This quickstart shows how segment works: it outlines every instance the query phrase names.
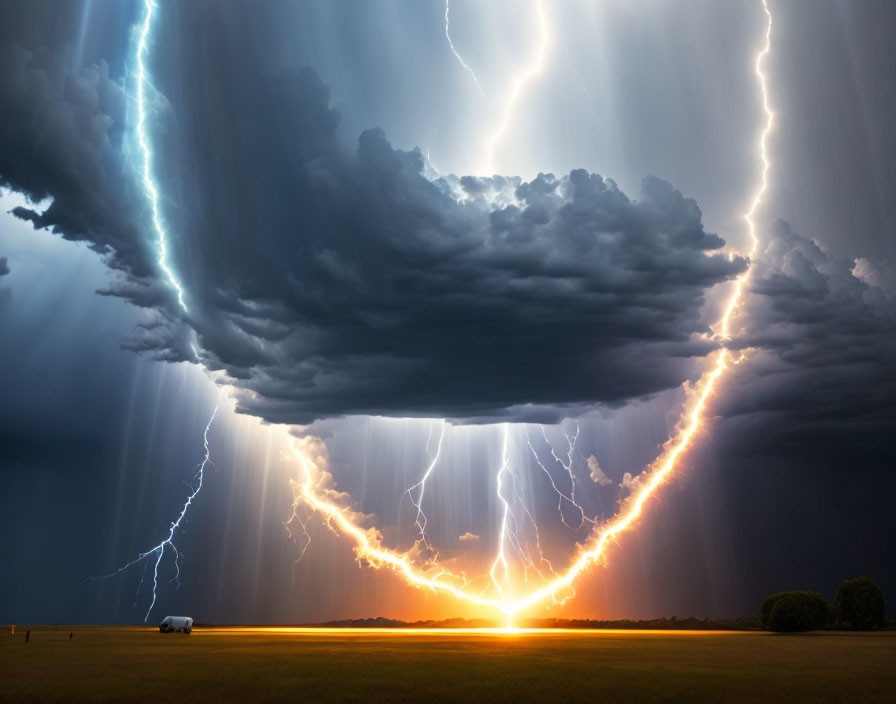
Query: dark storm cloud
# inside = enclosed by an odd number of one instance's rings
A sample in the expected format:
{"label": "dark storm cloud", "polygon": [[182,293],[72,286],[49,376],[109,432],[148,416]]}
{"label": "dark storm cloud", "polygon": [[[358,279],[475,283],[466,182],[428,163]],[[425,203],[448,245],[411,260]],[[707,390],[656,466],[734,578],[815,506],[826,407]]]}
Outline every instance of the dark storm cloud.
{"label": "dark storm cloud", "polygon": [[770,229],[768,245],[757,263],[756,275],[748,303],[745,342],[759,349],[730,379],[728,392],[724,396],[723,415],[733,419],[733,427],[752,426],[752,451],[777,456],[824,454],[835,450],[844,456],[858,453],[874,462],[894,455],[893,430],[896,426],[896,325],[893,288],[887,272],[864,259],[848,260],[836,257],[813,242],[794,233],[788,224],[780,221]]}
{"label": "dark storm cloud", "polygon": [[[393,149],[380,130],[364,131],[352,152],[337,139],[339,116],[328,104],[328,90],[309,68],[282,73],[269,81],[234,71],[227,90],[210,88],[210,99],[189,105],[197,132],[187,132],[191,149],[180,167],[194,185],[171,220],[181,225],[175,265],[188,290],[190,318],[208,366],[224,370],[240,390],[240,409],[272,420],[303,423],[322,417],[355,413],[506,417],[510,408],[597,402],[617,403],[679,384],[686,372],[687,358],[707,351],[692,339],[707,328],[699,318],[706,288],[741,271],[745,262],[717,253],[724,241],[704,231],[698,206],[658,179],[646,178],[639,201],[630,201],[612,182],[579,170],[561,178],[543,174],[531,181],[468,178],[432,183],[424,177],[421,153]],[[50,54],[36,55],[12,44],[2,52],[1,104],[14,111],[0,136],[2,181],[35,199],[54,198],[48,210],[18,208],[15,214],[72,239],[86,240],[125,275],[106,290],[147,308],[169,302],[146,250],[147,233],[135,224],[146,216],[118,153],[125,106],[123,93],[101,64],[72,77]],[[173,361],[190,356],[184,329],[165,312],[139,328],[125,346]],[[496,211],[486,200],[497,189],[513,203]],[[216,110],[215,129],[203,128],[206,109]],[[173,140],[161,136],[156,147],[163,156]]]}
{"label": "dark storm cloud", "polygon": [[[698,206],[658,179],[646,178],[639,201],[631,201],[611,182],[580,170],[562,178],[542,174],[532,181],[466,178],[456,182],[426,180],[420,151],[394,150],[380,130],[364,131],[353,154],[337,141],[338,114],[327,106],[328,91],[310,68],[284,74],[264,87],[254,108],[233,119],[223,115],[198,147],[203,154],[218,154],[242,132],[247,146],[229,154],[230,169],[191,174],[198,187],[189,230],[195,259],[204,259],[193,296],[203,295],[194,323],[210,366],[224,368],[240,389],[240,409],[269,419],[301,423],[320,417],[352,413],[487,416],[524,404],[617,403],[681,383],[686,357],[707,351],[691,339],[707,329],[699,316],[706,288],[742,270],[745,262],[716,253],[723,240],[704,231]],[[489,205],[487,195],[498,189],[516,202],[496,211]]]}
{"label": "dark storm cloud", "polygon": [[124,172],[121,157],[121,131],[126,107],[123,90],[109,77],[107,65],[103,64],[84,69],[77,75],[71,74],[65,61],[48,51],[29,51],[14,43],[0,49],[0,103],[5,117],[0,124],[0,184],[22,192],[35,202],[52,197],[53,203],[43,211],[19,207],[13,211],[18,217],[32,221],[35,227],[48,228],[69,239],[86,241],[98,251],[111,257],[111,263],[135,276],[151,275],[141,244],[142,238],[135,220],[134,197],[127,187],[131,180]]}
{"label": "dark storm cloud", "polygon": [[888,541],[894,530],[892,497],[896,489],[896,326],[893,282],[887,271],[864,260],[843,260],[779,221],[768,234],[768,244],[758,262],[752,291],[747,295],[745,342],[755,346],[744,363],[734,368],[719,393],[715,411],[721,416],[710,441],[719,463],[720,498],[731,537],[730,555],[736,555],[746,593],[755,604],[762,595],[784,588],[813,588],[831,596],[838,581],[853,574],[870,574],[892,590],[895,581]]}
{"label": "dark storm cloud", "polygon": [[[11,214],[70,240],[84,242],[100,254],[117,275],[100,294],[121,296],[138,306],[147,308],[150,321],[135,330],[135,341],[126,341],[126,346],[149,350],[162,359],[183,359],[190,355],[183,324],[170,313],[174,309],[173,292],[158,279],[151,235],[146,225],[149,215],[144,197],[135,182],[133,165],[129,163],[125,129],[128,101],[122,86],[111,79],[105,61],[73,72],[67,57],[46,49],[28,50],[12,42],[0,50],[0,186],[20,192],[42,207],[14,207]],[[154,345],[138,343],[147,336],[147,326],[153,330]]]}

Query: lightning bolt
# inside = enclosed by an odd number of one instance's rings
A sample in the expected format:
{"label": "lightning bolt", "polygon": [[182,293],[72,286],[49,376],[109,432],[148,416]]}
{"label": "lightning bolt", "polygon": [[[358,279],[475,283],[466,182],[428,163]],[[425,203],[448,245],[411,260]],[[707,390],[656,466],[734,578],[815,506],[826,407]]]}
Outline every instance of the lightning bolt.
{"label": "lightning bolt", "polygon": [[[312,541],[311,536],[307,529],[307,519],[299,515],[300,504],[294,501],[291,516],[283,524],[290,538],[300,545],[300,550],[299,555],[294,562],[294,567],[297,567],[303,559]],[[292,526],[297,523],[301,529],[301,536],[297,538],[293,531]]]}
{"label": "lightning bolt", "polygon": [[499,120],[496,127],[488,136],[485,141],[485,161],[483,172],[486,176],[492,175],[495,149],[509,127],[513,110],[526,85],[542,71],[550,42],[548,27],[541,0],[536,3],[536,18],[540,35],[540,43],[531,64],[519,71],[514,77]]}
{"label": "lightning bolt", "polygon": [[497,553],[490,570],[491,579],[500,597],[504,598],[504,592],[498,579],[495,574],[500,563],[503,573],[503,580],[505,584],[509,581],[509,567],[505,552],[505,544],[507,540],[508,520],[510,516],[510,508],[508,499],[503,495],[503,478],[509,469],[508,446],[508,427],[506,423],[502,425],[502,459],[497,475],[497,496],[503,507],[502,518],[499,533]]}
{"label": "lightning bolt", "polygon": [[138,588],[138,598],[144,579],[148,565],[152,561],[153,569],[153,577],[152,598],[144,618],[146,623],[157,599],[159,576],[159,568],[167,550],[170,549],[174,554],[175,575],[171,581],[176,581],[179,588],[180,562],[181,556],[174,542],[175,533],[181,525],[191,505],[203,487],[205,469],[211,463],[208,434],[218,410],[217,404],[206,426],[203,435],[204,457],[197,467],[197,471],[190,483],[191,490],[178,516],[169,526],[167,537],[159,543],[148,550],[140,553],[132,560],[113,572],[94,579],[107,579],[118,575],[130,568],[142,563],[144,568]]}
{"label": "lightning bolt", "polygon": [[[332,479],[327,470],[325,448],[319,439],[307,437],[293,442],[292,449],[301,469],[303,480],[294,483],[296,501],[302,501],[321,514],[330,527],[346,535],[354,542],[357,558],[376,568],[388,568],[400,574],[412,585],[451,595],[460,600],[497,610],[506,616],[509,624],[515,615],[548,599],[561,603],[571,596],[573,583],[587,568],[601,561],[610,542],[636,525],[647,503],[668,480],[702,428],[705,409],[730,365],[740,362],[744,355],[734,359],[729,349],[723,346],[716,354],[708,369],[694,385],[686,385],[687,399],[676,429],[657,459],[640,475],[637,487],[621,505],[618,515],[594,528],[567,569],[522,597],[508,596],[510,572],[505,549],[510,539],[509,524],[513,520],[510,501],[504,494],[504,478],[510,476],[507,423],[503,425],[502,462],[497,475],[498,498],[503,507],[497,553],[489,571],[495,596],[491,597],[468,589],[466,580],[434,563],[428,564],[425,571],[416,567],[410,554],[389,549],[382,544],[382,537],[377,529],[360,527],[360,515],[340,503],[340,495],[330,486]],[[744,288],[751,274],[754,256],[759,244],[755,216],[767,190],[770,164],[766,142],[773,126],[773,114],[769,102],[764,64],[771,50],[772,17],[766,0],[760,2],[767,21],[764,44],[754,59],[754,69],[761,93],[765,121],[759,140],[760,177],[756,191],[744,216],[751,241],[749,267],[736,281],[717,328],[722,342],[729,340],[731,320],[741,304]]]}
{"label": "lightning bolt", "polygon": [[[599,122],[591,93],[588,89],[584,78],[572,61],[568,48],[564,46],[564,51],[567,61],[567,65],[577,78],[588,105],[589,111],[592,117],[595,127],[599,127]],[[582,37],[580,36],[576,41]]]}
{"label": "lightning bolt", "polygon": [[449,32],[449,26],[450,22],[449,17],[450,8],[449,4],[449,0],[446,0],[445,7],[445,35],[451,50],[454,55],[465,71],[469,73],[475,84],[477,90],[484,102],[488,103],[486,96],[482,89],[476,73],[465,61],[455,47]]}
{"label": "lightning bolt", "polygon": [[[761,0],[763,10],[766,16],[767,22],[764,46],[755,58],[754,71],[761,91],[762,105],[766,120],[759,139],[759,158],[761,165],[759,183],[752,199],[748,210],[744,215],[750,239],[750,248],[747,256],[752,260],[759,246],[759,241],[755,219],[756,213],[768,188],[768,175],[770,164],[767,147],[767,141],[773,125],[774,115],[770,105],[767,87],[767,78],[763,70],[763,65],[771,50],[772,17],[768,5],[768,0]],[[730,339],[730,321],[742,298],[743,288],[752,273],[752,265],[735,281],[734,289],[719,325],[720,335],[724,340]]]}
{"label": "lightning bolt", "polygon": [[[416,510],[415,523],[418,533],[418,543],[423,546],[426,555],[434,559],[438,557],[438,553],[429,543],[426,534],[427,518],[422,507],[426,483],[439,461],[445,433],[445,423],[443,420],[436,451],[422,477],[418,482],[407,489],[405,493]],[[429,448],[432,430],[430,426],[430,435],[427,440],[427,451]],[[416,499],[413,494],[417,491]]]}
{"label": "lightning bolt", "polygon": [[[568,445],[567,462],[563,461],[557,454],[545,431],[544,426],[540,426],[541,432],[554,460],[564,468],[570,478],[570,493],[566,494],[558,486],[551,473],[542,461],[532,442],[527,429],[526,436],[527,444],[536,462],[548,479],[558,499],[557,509],[562,522],[573,531],[579,530],[585,522],[595,524],[596,520],[586,515],[584,510],[577,502],[575,498],[575,477],[572,469],[573,455],[580,430],[579,425],[577,421],[575,435],[571,437],[565,433]],[[580,517],[578,526],[571,525],[567,520],[563,509],[564,501],[575,509]]]}
{"label": "lightning bolt", "polygon": [[153,153],[147,129],[147,99],[146,94],[149,83],[148,72],[146,66],[149,50],[148,45],[157,6],[155,0],[145,0],[144,5],[145,13],[139,29],[135,52],[136,74],[136,99],[137,117],[136,134],[141,156],[140,174],[144,192],[150,207],[152,224],[155,232],[158,257],[157,264],[164,274],[170,286],[174,289],[181,309],[186,313],[187,307],[184,298],[184,291],[169,262],[167,234],[161,212],[159,190],[153,178]]}
{"label": "lightning bolt", "polygon": [[559,457],[547,435],[543,425],[540,426],[542,434],[550,450],[553,459],[563,467],[569,476],[570,482],[570,497],[573,504],[577,506],[575,499],[575,477],[572,470],[573,458],[580,431],[580,427],[577,420],[575,433],[572,438],[568,434],[564,433],[568,445],[567,450],[567,459],[565,462]]}

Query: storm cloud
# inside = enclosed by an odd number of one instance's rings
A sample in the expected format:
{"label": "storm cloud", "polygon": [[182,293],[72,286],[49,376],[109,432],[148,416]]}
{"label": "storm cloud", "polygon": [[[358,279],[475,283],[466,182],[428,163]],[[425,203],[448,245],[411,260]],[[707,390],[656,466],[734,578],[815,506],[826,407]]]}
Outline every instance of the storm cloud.
{"label": "storm cloud", "polygon": [[[578,170],[560,178],[545,173],[530,181],[500,177],[427,180],[420,150],[394,150],[380,129],[362,132],[353,151],[338,139],[339,114],[328,104],[328,90],[311,68],[291,70],[232,91],[244,104],[227,111],[212,99],[218,118],[216,130],[202,130],[204,104],[198,106],[180,176],[193,184],[169,217],[179,235],[173,245],[174,265],[186,289],[190,312],[185,321],[174,318],[165,286],[151,259],[147,233],[135,224],[147,215],[113,146],[121,143],[124,96],[102,66],[68,77],[54,61],[13,46],[5,49],[2,99],[23,115],[6,124],[2,181],[36,199],[53,198],[47,210],[18,208],[15,214],[72,239],[86,239],[123,275],[105,291],[160,312],[137,330],[125,346],[171,360],[190,358],[188,338],[195,334],[204,364],[223,371],[238,390],[239,409],[273,421],[300,423],[347,414],[422,415],[488,418],[571,404],[620,403],[679,384],[687,373],[689,359],[710,349],[696,338],[709,330],[700,316],[706,290],[744,270],[745,260],[720,253],[724,240],[704,230],[699,208],[663,180],[646,178],[638,201],[629,200],[610,180]],[[163,157],[175,139],[162,137],[158,147]]]}
{"label": "storm cloud", "polygon": [[738,367],[728,380],[728,392],[722,395],[721,412],[736,429],[751,425],[752,451],[780,457],[797,455],[804,457],[835,451],[858,462],[870,456],[878,464],[882,457],[893,457],[892,431],[896,424],[896,319],[892,281],[887,269],[865,259],[851,260],[835,256],[815,242],[799,235],[784,221],[778,221],[768,231],[765,248],[757,261],[753,286],[748,296],[742,344],[753,348],[748,363]]}
{"label": "storm cloud", "polygon": [[102,63],[73,74],[64,58],[45,50],[29,51],[14,43],[0,49],[0,103],[5,117],[0,124],[0,185],[19,191],[35,202],[53,199],[46,209],[17,207],[14,214],[33,223],[35,227],[49,229],[71,240],[84,241],[109,259],[110,263],[135,277],[149,277],[152,273],[145,243],[146,235],[138,223],[144,209],[135,190],[122,150],[126,100],[122,87],[110,79],[107,65]]}

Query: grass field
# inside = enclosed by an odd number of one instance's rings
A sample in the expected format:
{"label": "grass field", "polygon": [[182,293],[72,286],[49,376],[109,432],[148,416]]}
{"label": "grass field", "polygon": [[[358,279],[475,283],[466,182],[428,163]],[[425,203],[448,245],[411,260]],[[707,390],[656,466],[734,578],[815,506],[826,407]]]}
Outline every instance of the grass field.
{"label": "grass field", "polygon": [[891,702],[896,701],[896,632],[869,634],[823,633],[785,636],[757,633],[630,631],[541,632],[520,634],[353,632],[315,632],[268,629],[196,629],[192,635],[161,634],[155,629],[83,627],[31,627],[31,641],[25,644],[25,627],[19,626],[12,637],[7,628],[0,638],[0,701],[166,701],[176,698],[191,702],[259,701],[298,702],[321,701],[375,702],[379,701],[556,702],[600,701],[697,702]]}

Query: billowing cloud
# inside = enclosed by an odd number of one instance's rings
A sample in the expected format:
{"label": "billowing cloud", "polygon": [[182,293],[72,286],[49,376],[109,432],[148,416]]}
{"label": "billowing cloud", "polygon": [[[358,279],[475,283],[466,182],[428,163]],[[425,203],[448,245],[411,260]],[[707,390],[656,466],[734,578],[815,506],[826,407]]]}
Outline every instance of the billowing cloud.
{"label": "billowing cloud", "polygon": [[[706,289],[744,270],[745,261],[719,253],[724,241],[703,229],[699,207],[660,179],[646,178],[638,201],[629,200],[610,180],[578,170],[560,178],[544,173],[530,181],[500,177],[427,180],[420,152],[394,149],[379,130],[366,130],[351,151],[337,137],[339,114],[328,105],[328,90],[311,69],[289,71],[259,84],[255,75],[226,93],[249,105],[214,106],[216,129],[188,132],[191,151],[178,160],[192,188],[170,220],[178,224],[172,259],[188,293],[189,317],[173,318],[168,291],[147,252],[147,234],[134,224],[146,216],[110,146],[122,128],[122,93],[101,65],[76,77],[64,75],[55,63],[13,46],[5,49],[1,100],[22,114],[2,137],[1,181],[37,199],[54,198],[47,211],[22,210],[16,214],[73,239],[87,239],[124,275],[105,291],[156,311],[127,345],[170,360],[191,358],[189,340],[195,333],[207,367],[224,371],[238,391],[239,409],[276,422],[305,423],[324,417],[356,413],[490,418],[532,414],[534,409],[595,403],[616,404],[679,384],[687,373],[689,358],[709,350],[697,337],[708,330],[700,315]],[[207,101],[188,107],[201,117]],[[162,164],[169,139],[157,144]],[[227,154],[226,168],[214,161]]]}
{"label": "billowing cloud", "polygon": [[744,317],[744,343],[755,349],[729,379],[729,391],[721,395],[721,413],[739,427],[756,426],[746,437],[764,437],[759,452],[804,454],[829,451],[833,444],[846,454],[867,450],[876,453],[893,444],[888,440],[896,423],[896,300],[887,270],[865,259],[850,260],[837,257],[814,242],[795,234],[788,224],[779,220],[769,231],[767,245],[756,266],[756,274]]}
{"label": "billowing cloud", "polygon": [[613,480],[609,478],[599,464],[597,459],[594,455],[590,455],[586,460],[589,471],[589,475],[594,483],[600,486],[608,486],[614,484]]}
{"label": "billowing cloud", "polygon": [[0,123],[0,184],[23,193],[36,203],[51,198],[53,203],[43,210],[18,207],[13,212],[18,216],[69,239],[83,241],[108,257],[112,265],[141,280],[152,275],[145,234],[139,224],[144,208],[141,196],[133,191],[131,174],[122,154],[126,100],[122,87],[110,78],[106,64],[95,65],[72,75],[65,60],[45,50],[29,51],[14,43],[0,48],[0,104],[5,118]]}
{"label": "billowing cloud", "polygon": [[622,481],[619,485],[622,489],[626,490],[632,493],[636,492],[640,488],[641,484],[646,478],[647,475],[643,473],[634,474],[630,472],[625,472]]}
{"label": "billowing cloud", "polygon": [[473,543],[479,541],[480,536],[471,532],[467,531],[458,537],[458,541],[465,544]]}

